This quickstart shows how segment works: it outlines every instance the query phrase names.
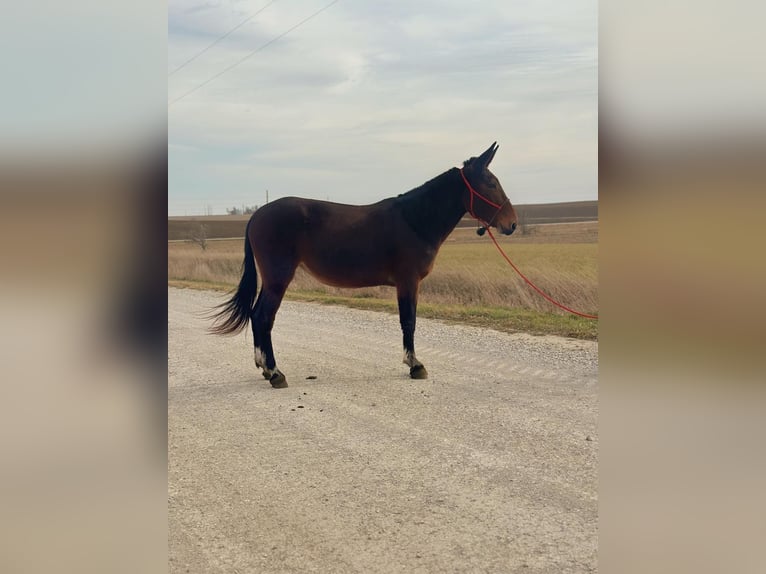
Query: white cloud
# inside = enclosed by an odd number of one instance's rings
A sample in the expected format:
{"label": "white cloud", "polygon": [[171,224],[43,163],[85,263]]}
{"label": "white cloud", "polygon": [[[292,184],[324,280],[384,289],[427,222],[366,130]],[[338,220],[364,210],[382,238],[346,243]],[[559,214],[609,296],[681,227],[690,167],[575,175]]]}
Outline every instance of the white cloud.
{"label": "white cloud", "polygon": [[[170,204],[198,200],[201,212],[209,204],[219,211],[232,202],[254,202],[247,194],[269,186],[273,197],[294,194],[363,204],[406,191],[482,150],[495,139],[501,146],[494,169],[515,203],[596,198],[597,140],[597,7],[594,2],[528,3],[503,2],[361,2],[342,1],[168,109],[170,144],[198,148],[193,155],[171,147]],[[323,0],[277,1],[247,24],[169,79],[169,99],[174,99],[240,59],[326,4]],[[169,71],[267,3],[261,2],[170,2]],[[186,176],[173,177],[183,171],[196,173],[193,185]]]}

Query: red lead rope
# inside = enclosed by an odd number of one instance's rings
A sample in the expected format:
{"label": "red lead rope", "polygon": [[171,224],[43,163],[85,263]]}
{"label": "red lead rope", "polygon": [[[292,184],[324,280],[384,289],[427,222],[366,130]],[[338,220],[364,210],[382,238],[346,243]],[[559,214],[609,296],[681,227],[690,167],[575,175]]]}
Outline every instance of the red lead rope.
{"label": "red lead rope", "polygon": [[[510,259],[498,243],[491,231],[490,226],[508,199],[502,204],[498,204],[491,201],[474,190],[464,174],[462,169],[460,169],[460,174],[470,193],[469,213],[483,225],[498,250],[503,257],[509,264],[526,283],[544,298],[556,306],[572,314],[586,318],[598,320],[598,315],[593,315],[580,312],[572,309],[556,301],[531,282],[516,266]],[[479,218],[475,213],[473,209],[474,196],[478,197],[489,205],[497,209],[491,221],[487,224]]]}
{"label": "red lead rope", "polygon": [[598,315],[593,315],[580,312],[572,309],[556,301],[536,286],[522,273],[510,259],[500,246],[489,228],[487,228],[487,232],[498,250],[503,257],[524,281],[538,293],[547,300],[556,306],[575,315],[590,319],[594,319],[598,320]]}

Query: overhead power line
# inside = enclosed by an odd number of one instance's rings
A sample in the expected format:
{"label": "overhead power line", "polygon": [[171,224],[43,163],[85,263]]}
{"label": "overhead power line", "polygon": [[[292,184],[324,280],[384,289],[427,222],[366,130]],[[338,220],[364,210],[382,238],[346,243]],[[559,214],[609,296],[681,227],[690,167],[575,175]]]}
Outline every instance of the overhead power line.
{"label": "overhead power line", "polygon": [[250,58],[254,55],[309,21],[338,2],[340,0],[332,0],[331,2],[302,20],[287,30],[258,47],[231,65],[227,67],[190,90],[180,96],[169,102],[168,107],[170,107],[179,101],[185,98],[216,79],[232,69],[238,66]]}
{"label": "overhead power line", "polygon": [[227,32],[215,40],[202,50],[184,62],[167,75],[170,77],[206,52],[211,48],[220,42],[253,18],[259,14],[275,2],[277,0],[272,0],[264,6],[249,16]]}

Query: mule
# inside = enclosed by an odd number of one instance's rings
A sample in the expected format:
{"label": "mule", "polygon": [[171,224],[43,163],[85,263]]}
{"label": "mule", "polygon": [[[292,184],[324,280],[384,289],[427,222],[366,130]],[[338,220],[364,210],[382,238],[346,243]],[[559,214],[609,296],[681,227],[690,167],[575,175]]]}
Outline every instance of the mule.
{"label": "mule", "polygon": [[[368,205],[357,206],[293,197],[278,199],[257,210],[247,223],[244,251],[243,273],[238,287],[229,300],[218,306],[211,332],[218,334],[238,333],[251,322],[254,342],[255,364],[275,389],[287,387],[286,377],[277,367],[272,344],[271,333],[277,311],[297,268],[301,266],[323,283],[337,287],[356,288],[384,285],[396,287],[400,322],[403,335],[404,361],[413,379],[427,378],[426,367],[416,358],[414,344],[419,284],[431,271],[440,246],[467,212],[480,222],[480,231],[492,226],[505,235],[511,235],[517,227],[517,215],[497,178],[487,169],[498,148],[496,142],[480,155],[464,161],[462,168],[452,168],[409,192]],[[261,289],[256,301],[258,271],[261,275]]]}

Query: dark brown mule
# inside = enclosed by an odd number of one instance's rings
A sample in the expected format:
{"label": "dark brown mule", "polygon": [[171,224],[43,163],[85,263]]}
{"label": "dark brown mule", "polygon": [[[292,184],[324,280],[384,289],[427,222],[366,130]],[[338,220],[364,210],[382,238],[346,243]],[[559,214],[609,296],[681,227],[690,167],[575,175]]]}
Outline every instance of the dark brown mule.
{"label": "dark brown mule", "polygon": [[[464,162],[463,169],[453,168],[407,193],[369,205],[355,206],[291,197],[279,199],[257,210],[247,224],[243,274],[237,290],[229,300],[220,306],[212,332],[219,334],[239,333],[251,320],[255,347],[255,363],[275,388],[287,387],[285,376],[277,369],[272,346],[271,332],[275,317],[289,283],[299,265],[326,284],[341,287],[396,286],[405,357],[412,378],[427,378],[427,371],[415,355],[414,338],[419,284],[430,272],[440,246],[467,211],[486,227],[492,225],[508,236],[516,229],[517,216],[498,180],[487,168],[498,149],[494,142],[485,152]],[[256,302],[257,280],[256,263],[262,277],[261,290]]]}

